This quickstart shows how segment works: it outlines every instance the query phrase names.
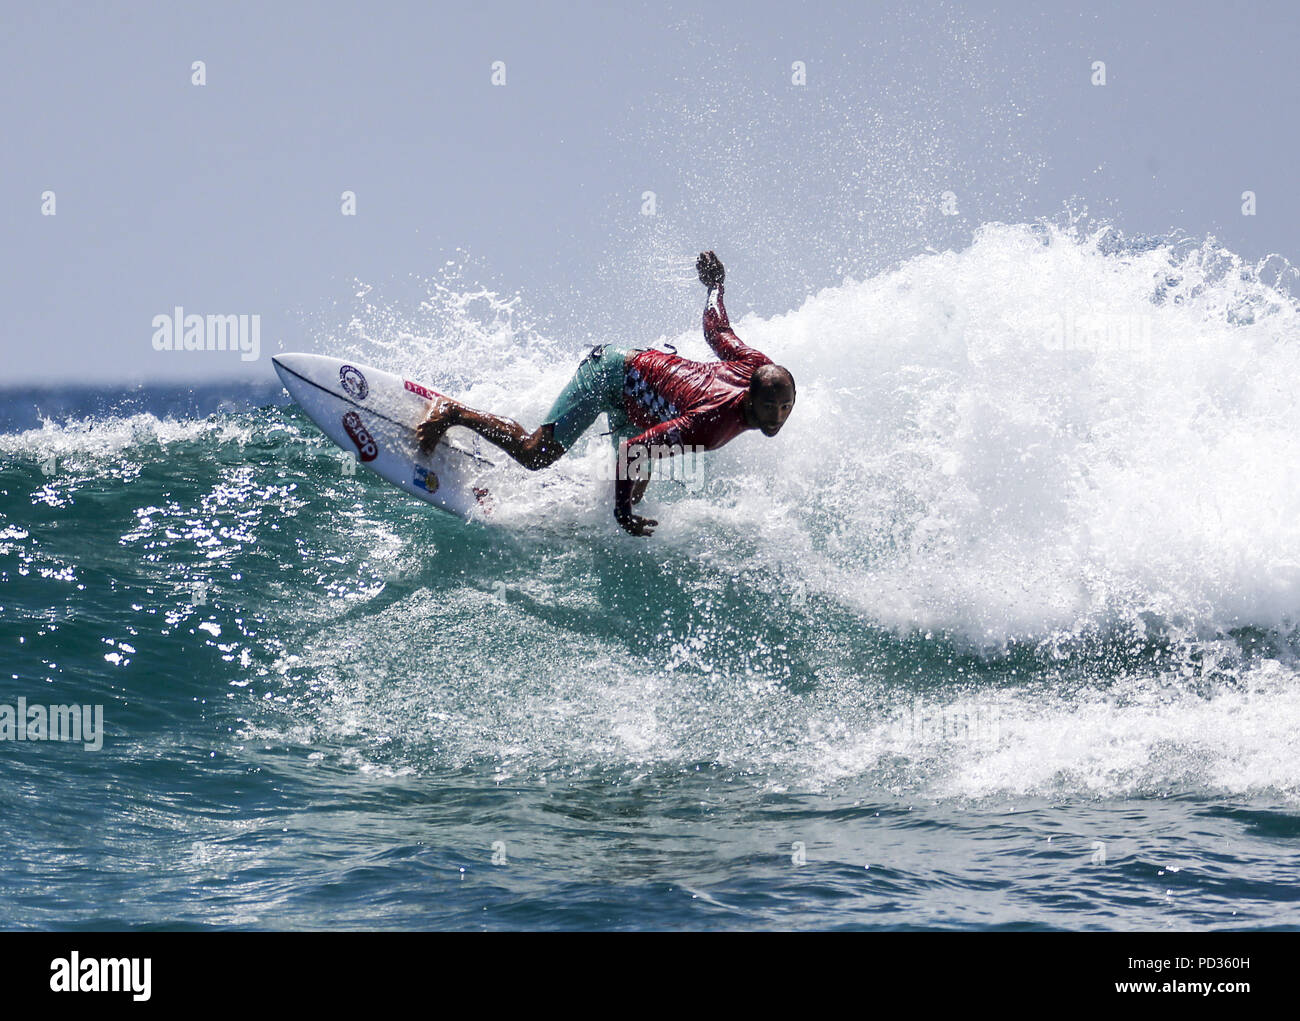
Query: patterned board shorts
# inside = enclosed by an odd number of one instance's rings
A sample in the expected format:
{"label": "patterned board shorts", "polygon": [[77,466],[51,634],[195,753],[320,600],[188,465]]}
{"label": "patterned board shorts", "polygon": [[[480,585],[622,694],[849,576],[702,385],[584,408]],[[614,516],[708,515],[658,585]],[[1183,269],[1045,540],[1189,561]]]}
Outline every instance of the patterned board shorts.
{"label": "patterned board shorts", "polygon": [[583,360],[545,417],[544,424],[552,424],[554,437],[568,452],[602,412],[608,417],[611,438],[616,449],[621,439],[633,437],[641,431],[629,421],[625,411],[624,394],[628,363],[637,351],[606,344],[595,347]]}

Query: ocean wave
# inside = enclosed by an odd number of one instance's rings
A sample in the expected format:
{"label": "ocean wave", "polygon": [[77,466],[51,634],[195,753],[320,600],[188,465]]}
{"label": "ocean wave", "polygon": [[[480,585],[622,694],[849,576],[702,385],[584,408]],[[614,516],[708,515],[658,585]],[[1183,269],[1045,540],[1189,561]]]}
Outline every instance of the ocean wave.
{"label": "ocean wave", "polygon": [[[187,420],[144,413],[75,418],[0,437],[0,563],[8,626],[26,637],[14,677],[57,685],[72,670],[120,698],[222,699],[230,732],[247,741],[280,741],[341,762],[406,773],[490,760],[502,776],[544,777],[597,768],[628,775],[714,763],[785,789],[868,779],[882,789],[963,798],[1075,791],[1097,796],[1182,789],[1294,792],[1295,628],[1300,615],[1300,495],[1289,479],[1300,452],[1300,408],[1290,391],[1300,365],[1290,271],[1275,259],[1250,267],[1210,242],[1118,238],[1113,230],[988,224],[966,250],[921,254],[871,278],[825,289],[785,316],[739,318],[738,335],[792,369],[800,387],[798,407],[778,439],[747,435],[702,460],[698,487],[659,480],[648,497],[662,528],[640,543],[615,528],[600,467],[609,443],[595,434],[553,473],[501,468],[493,527],[466,526],[355,472],[297,410],[272,407]],[[412,316],[365,302],[333,349],[451,390],[471,403],[536,424],[583,351],[542,335],[512,300],[445,284]],[[695,330],[670,340],[686,356],[708,356]]]}

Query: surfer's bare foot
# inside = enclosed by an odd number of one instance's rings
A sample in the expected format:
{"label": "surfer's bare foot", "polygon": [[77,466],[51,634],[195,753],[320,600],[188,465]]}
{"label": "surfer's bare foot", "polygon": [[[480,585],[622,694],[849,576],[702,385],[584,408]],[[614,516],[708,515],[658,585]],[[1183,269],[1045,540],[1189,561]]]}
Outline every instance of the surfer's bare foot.
{"label": "surfer's bare foot", "polygon": [[456,402],[444,397],[439,397],[434,400],[426,420],[415,428],[421,452],[427,454],[435,448],[449,428],[457,423],[461,407]]}

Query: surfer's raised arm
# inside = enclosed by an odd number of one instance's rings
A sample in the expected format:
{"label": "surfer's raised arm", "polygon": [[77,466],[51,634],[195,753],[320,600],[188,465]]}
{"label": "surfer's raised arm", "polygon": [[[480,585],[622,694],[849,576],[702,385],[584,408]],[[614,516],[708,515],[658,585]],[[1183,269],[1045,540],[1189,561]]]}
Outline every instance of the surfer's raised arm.
{"label": "surfer's raised arm", "polygon": [[706,341],[719,358],[725,361],[737,361],[758,354],[740,340],[731,328],[723,300],[725,271],[724,266],[713,251],[700,253],[696,265],[700,281],[709,289],[703,317],[703,330]]}

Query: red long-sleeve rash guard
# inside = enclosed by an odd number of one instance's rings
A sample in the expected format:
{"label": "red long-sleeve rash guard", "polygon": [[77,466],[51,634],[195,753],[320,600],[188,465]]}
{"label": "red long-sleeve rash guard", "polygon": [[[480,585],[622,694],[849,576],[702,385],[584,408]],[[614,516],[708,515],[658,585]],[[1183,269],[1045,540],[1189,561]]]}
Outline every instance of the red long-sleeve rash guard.
{"label": "red long-sleeve rash guard", "polygon": [[748,428],[742,407],[754,370],[772,360],[744,344],[731,329],[723,301],[723,287],[719,286],[712,292],[703,316],[704,337],[721,361],[713,362],[691,361],[669,353],[650,350],[637,353],[630,361],[624,391],[625,406],[630,421],[644,430],[627,445],[688,446],[695,446],[710,450],[718,448]]}

